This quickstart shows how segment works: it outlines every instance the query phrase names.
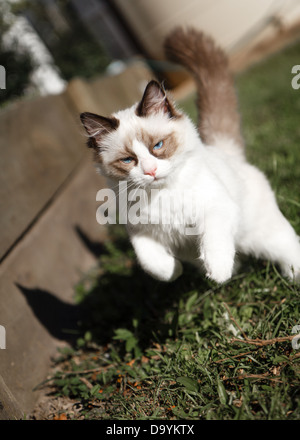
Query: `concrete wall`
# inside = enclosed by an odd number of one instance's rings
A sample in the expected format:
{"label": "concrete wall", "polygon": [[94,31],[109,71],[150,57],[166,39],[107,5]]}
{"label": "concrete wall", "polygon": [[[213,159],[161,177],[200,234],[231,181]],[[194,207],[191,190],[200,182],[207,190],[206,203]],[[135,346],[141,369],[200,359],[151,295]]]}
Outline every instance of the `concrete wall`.
{"label": "concrete wall", "polygon": [[128,1],[118,0],[112,0],[137,37],[148,52],[154,58],[162,58],[162,42],[165,35],[175,26],[193,26],[203,30],[212,35],[224,49],[231,52],[257,42],[257,38],[262,40],[273,35],[284,28],[289,27],[300,20],[300,5],[298,0],[281,0],[277,1],[271,0],[190,0],[151,0],[132,0]]}
{"label": "concrete wall", "polygon": [[94,266],[97,256],[93,250],[96,244],[106,239],[106,230],[96,222],[96,192],[107,183],[94,170],[91,153],[85,146],[86,139],[81,128],[79,113],[83,111],[97,112],[104,115],[130,105],[140,99],[146,81],[151,79],[151,75],[143,63],[135,63],[118,76],[98,78],[89,82],[78,79],[72,80],[64,94],[42,98],[27,102],[23,102],[0,114],[0,151],[1,163],[0,186],[1,195],[0,240],[1,263],[0,270],[0,325],[6,329],[6,349],[0,349],[0,419],[21,418],[32,409],[39,395],[34,389],[46,376],[50,366],[51,356],[57,353],[57,347],[63,342],[71,340],[74,336],[67,330],[73,328],[77,318],[77,310],[73,303],[73,287],[79,281],[82,274]]}

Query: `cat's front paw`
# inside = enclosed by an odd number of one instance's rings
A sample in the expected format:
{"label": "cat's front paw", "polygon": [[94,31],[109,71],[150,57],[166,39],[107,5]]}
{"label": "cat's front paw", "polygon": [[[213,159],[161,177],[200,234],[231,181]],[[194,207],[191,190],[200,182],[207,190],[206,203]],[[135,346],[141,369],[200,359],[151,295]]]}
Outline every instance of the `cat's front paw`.
{"label": "cat's front paw", "polygon": [[294,282],[292,283],[300,284],[300,268],[296,269],[295,269],[292,267],[284,267],[283,269],[282,267],[282,272],[283,276],[287,277],[289,281]]}
{"label": "cat's front paw", "polygon": [[234,265],[234,260],[227,256],[222,257],[219,253],[217,256],[209,257],[204,258],[204,264],[206,271],[206,276],[219,284],[221,284],[227,281],[232,277]]}
{"label": "cat's front paw", "polygon": [[132,243],[136,253],[139,262],[144,271],[154,278],[160,280],[158,281],[170,282],[175,280],[182,274],[183,270],[181,262],[178,260],[166,250],[162,244],[148,236],[138,235],[132,236]]}
{"label": "cat's front paw", "polygon": [[156,279],[160,281],[167,282],[171,282],[176,280],[183,272],[183,268],[181,262],[169,255],[166,255],[159,257],[154,261],[155,265],[151,260],[151,264],[143,262],[142,266],[145,271],[151,276]]}
{"label": "cat's front paw", "polygon": [[208,278],[213,280],[214,281],[219,284],[222,284],[229,280],[232,276],[232,272],[223,270],[222,272],[220,271],[216,272],[208,271],[206,274]]}
{"label": "cat's front paw", "polygon": [[169,259],[165,264],[163,267],[161,267],[157,278],[161,281],[170,282],[175,281],[178,277],[182,275],[183,269],[182,265],[180,261],[174,258],[171,259],[173,260]]}

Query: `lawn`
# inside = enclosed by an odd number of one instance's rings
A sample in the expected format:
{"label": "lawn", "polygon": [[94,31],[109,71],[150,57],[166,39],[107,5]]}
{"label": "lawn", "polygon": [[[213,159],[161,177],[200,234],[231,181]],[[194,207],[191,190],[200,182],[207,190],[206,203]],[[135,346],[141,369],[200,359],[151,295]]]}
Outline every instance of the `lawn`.
{"label": "lawn", "polygon": [[[47,417],[61,419],[134,420],[138,419],[167,420],[235,419],[252,420],[300,419],[300,350],[292,328],[300,324],[300,288],[284,280],[275,267],[267,262],[248,259],[244,261],[239,274],[221,287],[203,278],[187,265],[184,275],[174,283],[162,284],[145,275],[137,265],[126,235],[121,226],[111,227],[111,240],[106,242],[97,266],[81,280],[75,289],[75,299],[85,313],[75,347],[60,348],[53,367],[53,375],[46,383],[53,395],[67,399],[66,409],[54,411]],[[276,193],[280,207],[300,235],[300,196],[299,192],[300,172],[300,90],[292,89],[292,65],[299,64],[300,45],[296,44],[250,69],[236,78],[248,158],[267,174]],[[194,96],[179,104],[195,119]]]}

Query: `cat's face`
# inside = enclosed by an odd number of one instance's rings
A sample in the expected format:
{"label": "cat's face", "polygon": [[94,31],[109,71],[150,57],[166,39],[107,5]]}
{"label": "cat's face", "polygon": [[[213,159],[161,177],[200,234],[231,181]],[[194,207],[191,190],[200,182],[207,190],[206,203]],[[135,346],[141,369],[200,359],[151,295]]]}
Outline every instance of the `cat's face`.
{"label": "cat's face", "polygon": [[89,113],[81,113],[81,120],[89,136],[88,146],[93,148],[95,152],[95,159],[98,163],[102,173],[108,177],[118,180],[128,180],[133,186],[146,187],[155,187],[162,186],[180,164],[180,156],[184,145],[181,121],[185,116],[178,112],[166,96],[164,91],[157,82],[151,81],[146,88],[141,102],[129,109],[121,111],[108,118]]}

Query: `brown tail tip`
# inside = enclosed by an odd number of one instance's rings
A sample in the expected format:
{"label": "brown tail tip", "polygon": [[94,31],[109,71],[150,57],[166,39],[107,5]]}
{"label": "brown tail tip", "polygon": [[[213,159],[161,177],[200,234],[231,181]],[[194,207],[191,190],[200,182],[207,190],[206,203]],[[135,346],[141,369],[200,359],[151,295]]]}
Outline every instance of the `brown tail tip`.
{"label": "brown tail tip", "polygon": [[227,56],[221,48],[216,45],[213,38],[201,31],[190,27],[185,28],[181,27],[176,27],[167,35],[164,41],[164,49],[166,57],[171,61],[181,64],[189,70],[194,71],[200,67],[203,67],[207,70],[215,71],[215,64],[219,67],[222,66],[227,68],[228,64]]}

